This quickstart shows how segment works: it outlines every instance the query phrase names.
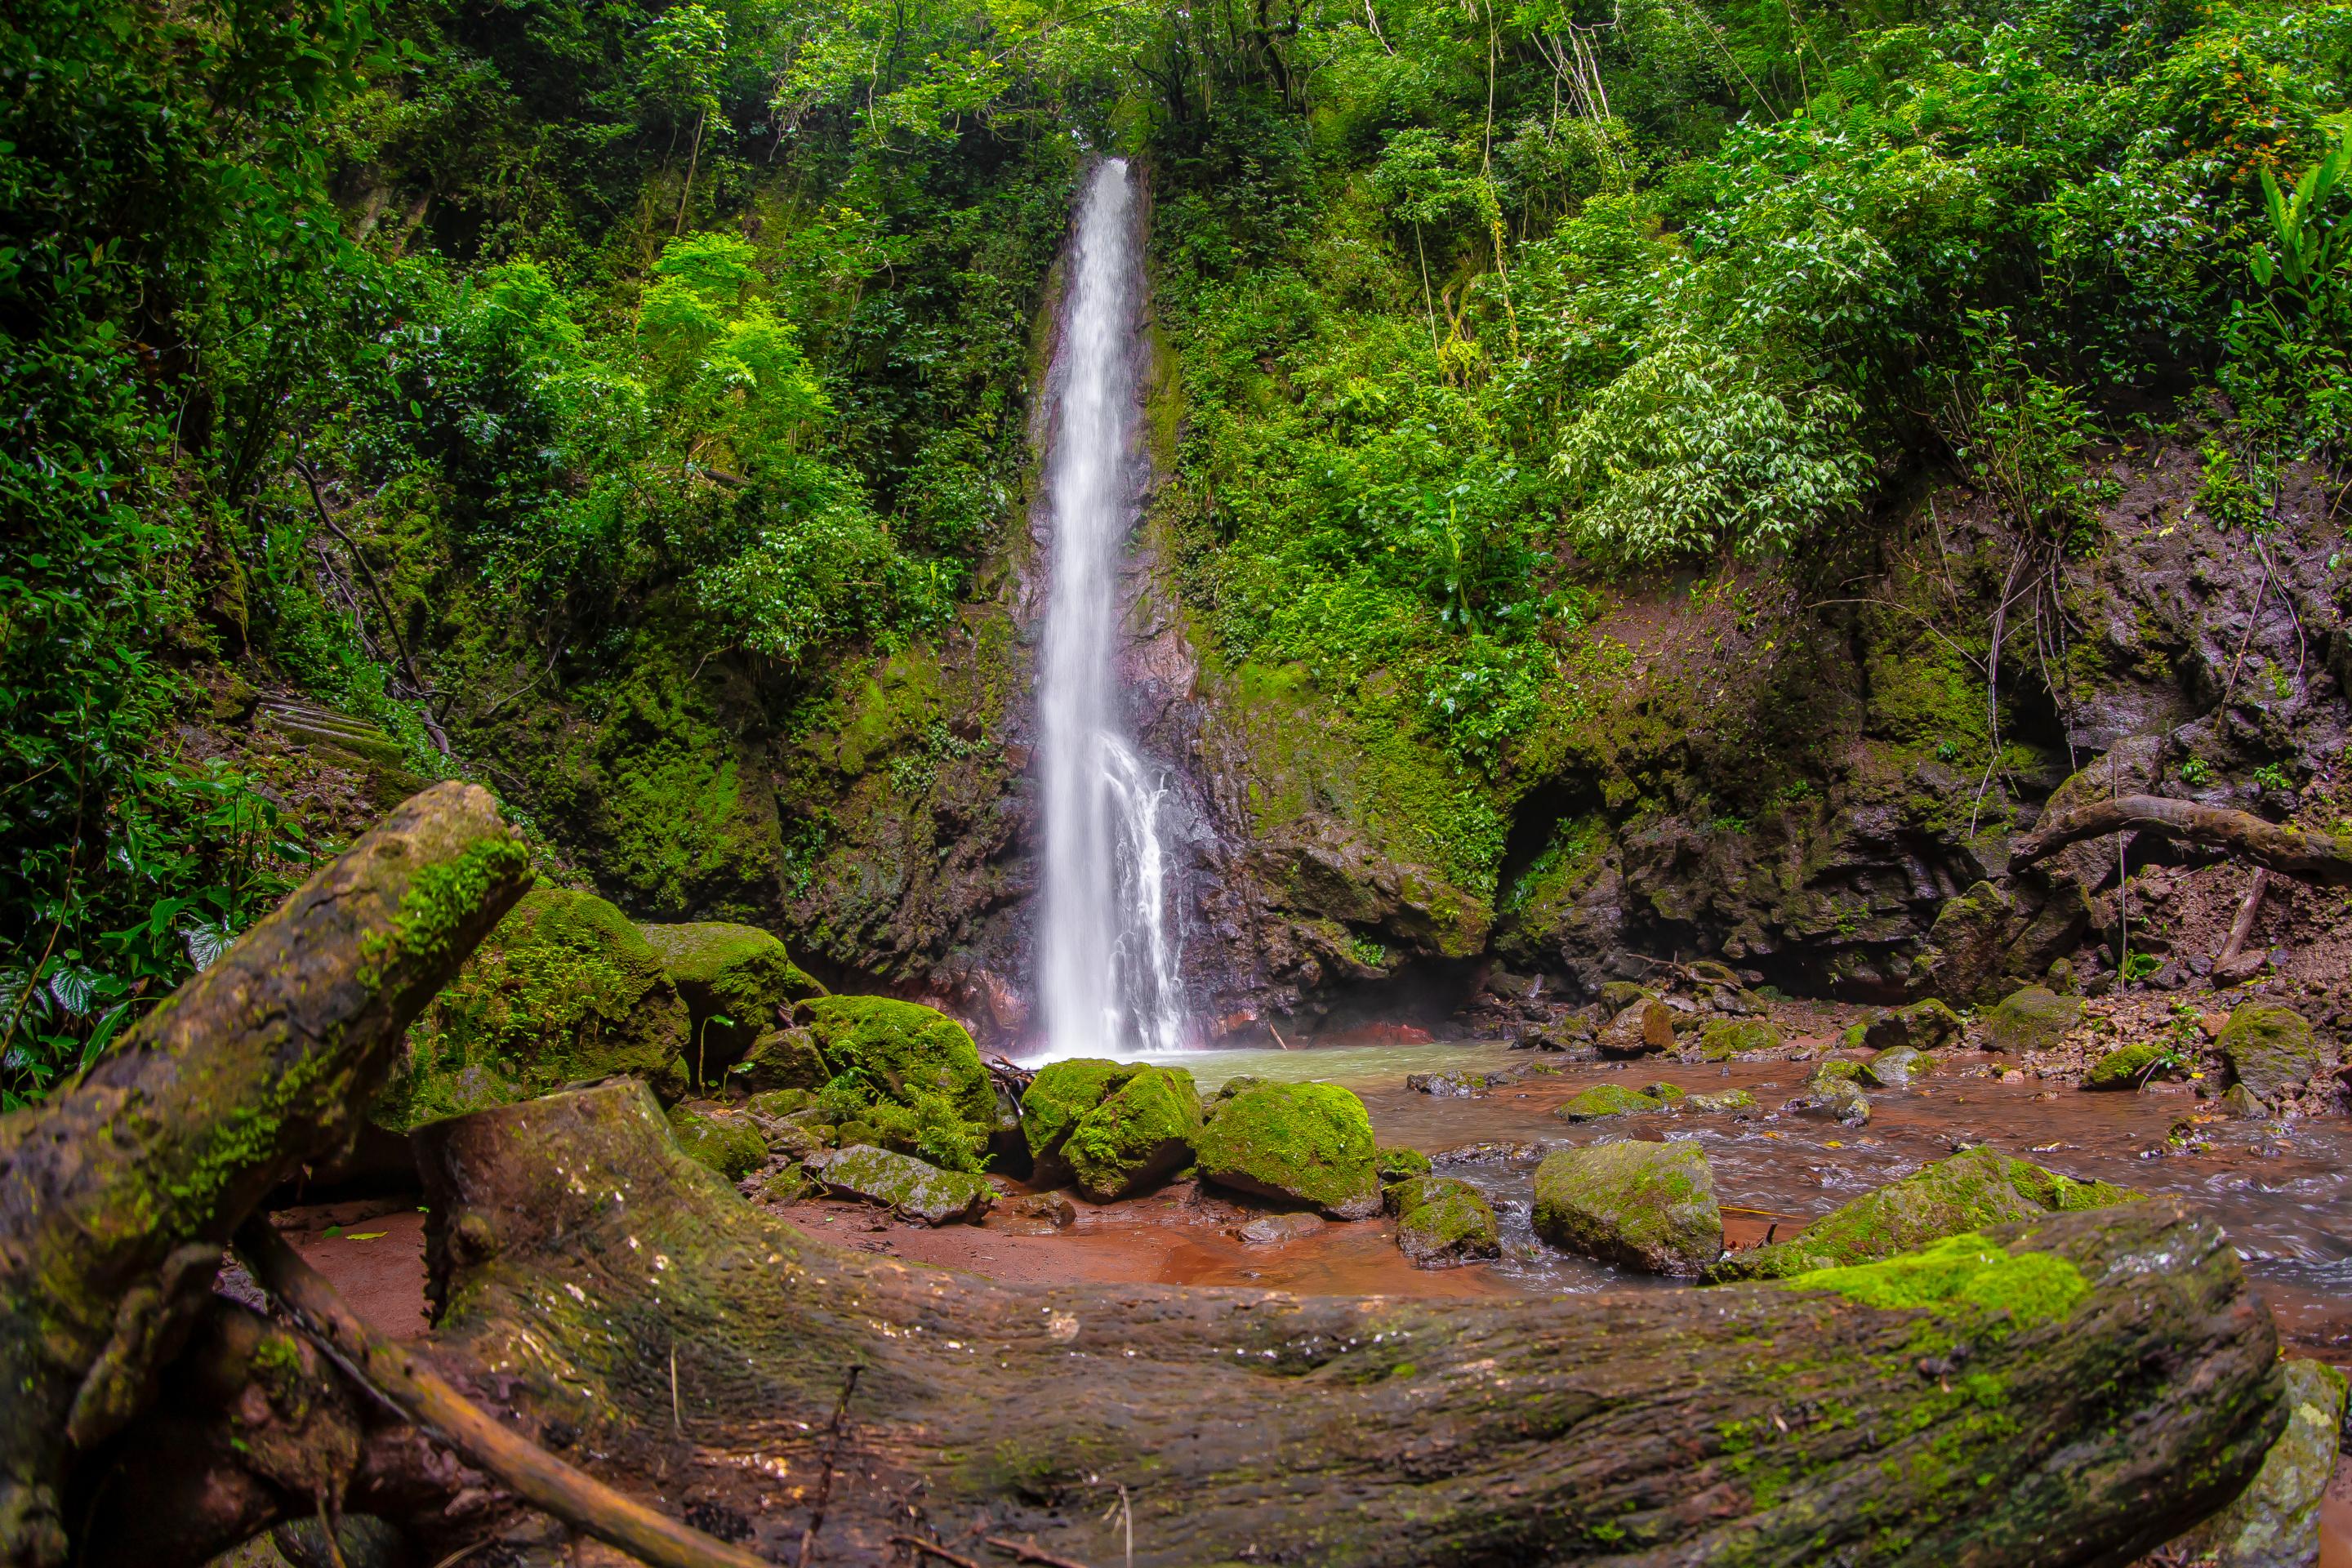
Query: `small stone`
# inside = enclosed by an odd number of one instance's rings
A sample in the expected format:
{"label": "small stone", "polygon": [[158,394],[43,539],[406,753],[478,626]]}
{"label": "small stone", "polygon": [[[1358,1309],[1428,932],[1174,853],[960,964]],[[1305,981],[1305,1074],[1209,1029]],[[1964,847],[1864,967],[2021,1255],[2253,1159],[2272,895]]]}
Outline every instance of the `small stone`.
{"label": "small stone", "polygon": [[1534,1225],[1538,1235],[1557,1246],[1607,1261],[1657,1273],[1690,1275],[1713,1263],[1723,1251],[1722,1224],[1711,1170],[1699,1145],[1686,1142],[1663,1143],[1617,1141],[1557,1152],[1547,1157],[1534,1177]]}
{"label": "small stone", "polygon": [[1849,1079],[1832,1079],[1821,1089],[1786,1101],[1781,1108],[1783,1113],[1811,1119],[1833,1121],[1849,1127],[1866,1125],[1871,1114],[1870,1100],[1859,1085]]}
{"label": "small stone", "polygon": [[1379,1179],[1384,1184],[1406,1180],[1415,1176],[1428,1174],[1432,1169],[1431,1156],[1412,1149],[1402,1147],[1383,1147],[1376,1149],[1375,1166]]}
{"label": "small stone", "polygon": [[2260,1120],[2267,1116],[2267,1110],[2262,1100],[2252,1094],[2242,1082],[2231,1086],[2221,1098],[2217,1104],[2224,1114],[2238,1119]]}
{"label": "small stone", "polygon": [[1451,1071],[1411,1074],[1406,1078],[1406,1089],[1438,1098],[1464,1098],[1483,1097],[1498,1080],[1507,1083],[1514,1080],[1506,1076],[1465,1069],[1455,1069]]}
{"label": "small stone", "polygon": [[1683,1101],[1680,1109],[1689,1113],[1705,1114],[1733,1113],[1755,1110],[1759,1103],[1752,1093],[1743,1088],[1693,1095]]}
{"label": "small stone", "polygon": [[1481,1141],[1436,1152],[1430,1156],[1433,1167],[1442,1168],[1468,1163],[1490,1162],[1521,1162],[1537,1159],[1546,1152],[1542,1145],[1531,1142],[1503,1141]]}
{"label": "small stone", "polygon": [[1327,1221],[1310,1212],[1260,1215],[1244,1225],[1238,1230],[1242,1240],[1252,1245],[1280,1245],[1325,1229]]}

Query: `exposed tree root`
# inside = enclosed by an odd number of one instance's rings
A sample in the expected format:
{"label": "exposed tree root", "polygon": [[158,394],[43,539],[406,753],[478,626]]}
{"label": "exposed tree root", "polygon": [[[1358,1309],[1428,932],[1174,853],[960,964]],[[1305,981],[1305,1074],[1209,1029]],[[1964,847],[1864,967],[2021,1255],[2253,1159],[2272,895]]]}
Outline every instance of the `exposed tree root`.
{"label": "exposed tree root", "polygon": [[2306,882],[2333,886],[2352,886],[2352,855],[2338,839],[2289,826],[2279,826],[2245,812],[2140,794],[2091,804],[2016,841],[2011,854],[2011,868],[2031,864],[2065,846],[2131,828],[2157,831],[2231,850],[2273,873]]}

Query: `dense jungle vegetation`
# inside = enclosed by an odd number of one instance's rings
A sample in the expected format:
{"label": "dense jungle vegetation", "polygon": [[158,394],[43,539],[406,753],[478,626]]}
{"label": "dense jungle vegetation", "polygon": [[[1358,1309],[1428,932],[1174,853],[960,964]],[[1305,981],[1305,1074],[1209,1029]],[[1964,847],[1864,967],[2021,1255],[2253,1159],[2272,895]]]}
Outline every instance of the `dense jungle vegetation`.
{"label": "dense jungle vegetation", "polygon": [[[1901,0],[1249,0],[1100,6],[1056,0],[20,0],[0,22],[0,1082],[14,1103],[67,1079],[270,901],[324,846],[320,825],[185,738],[255,682],[298,689],[390,732],[416,774],[462,771],[497,726],[531,723],[547,672],[663,728],[713,658],[786,705],[850,649],[938,638],[1020,521],[1036,316],[1087,159],[1123,152],[1150,174],[1157,321],[1185,402],[1168,505],[1186,588],[1220,657],[1310,668],[1368,736],[1402,737],[1441,762],[1421,808],[1449,869],[1491,889],[1502,852],[1501,780],[1570,721],[1595,587],[1622,571],[1794,559],[1872,526],[1874,501],[1927,464],[1971,476],[2037,551],[2086,550],[2084,447],[2199,416],[2210,514],[2258,528],[2282,462],[2336,456],[2352,425],[2352,290],[2339,256],[2352,7],[2278,0],[1985,0],[1916,8]],[[676,802],[698,775],[655,745],[593,803],[561,773],[490,781],[542,815]]]}

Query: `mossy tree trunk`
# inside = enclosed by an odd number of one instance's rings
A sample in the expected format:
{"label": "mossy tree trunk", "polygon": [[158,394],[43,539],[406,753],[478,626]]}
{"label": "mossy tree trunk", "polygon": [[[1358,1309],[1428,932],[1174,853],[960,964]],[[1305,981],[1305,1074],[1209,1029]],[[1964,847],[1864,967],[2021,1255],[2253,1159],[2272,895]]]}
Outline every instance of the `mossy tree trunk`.
{"label": "mossy tree trunk", "polygon": [[124,1037],[82,1080],[42,1105],[0,1119],[0,1563],[53,1568],[69,1551],[58,1498],[70,1464],[127,1424],[148,1402],[157,1370],[181,1349],[205,1306],[225,1241],[274,1185],[346,1143],[387,1071],[406,1026],[529,883],[529,860],[484,791],[451,782],[423,792],[352,846]]}
{"label": "mossy tree trunk", "polygon": [[[2259,1464],[2281,1421],[2275,1333],[2218,1229],[2167,1200],[2004,1227],[1961,1276],[1851,1271],[1844,1291],[1749,1286],[1501,1304],[1300,1297],[1258,1290],[1012,1287],[824,1247],[750,1206],[673,1148],[650,1094],[623,1084],[569,1093],[441,1124],[424,1134],[443,1363],[614,1481],[740,1521],[755,1549],[789,1562],[825,1471],[825,1429],[858,1367],[822,1536],[824,1561],[903,1560],[893,1534],[1034,1536],[1050,1551],[1089,1563],[2097,1563],[2126,1562],[2226,1500]],[[1936,1292],[1937,1279],[1962,1290],[1936,1307],[1874,1307],[1857,1298]]]}

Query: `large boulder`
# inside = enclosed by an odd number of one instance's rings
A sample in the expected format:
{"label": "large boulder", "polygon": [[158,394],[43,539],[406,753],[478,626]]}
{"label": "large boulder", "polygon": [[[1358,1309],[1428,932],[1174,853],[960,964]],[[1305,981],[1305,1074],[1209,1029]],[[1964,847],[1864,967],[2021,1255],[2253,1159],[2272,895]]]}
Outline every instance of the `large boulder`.
{"label": "large boulder", "polygon": [[627,1073],[651,1082],[668,1099],[685,1090],[682,1054],[688,1042],[688,1014],[653,949],[618,908],[593,894],[550,888],[524,895],[417,1019],[372,1115],[380,1125],[401,1133],[430,1121],[527,1100],[572,1083]]}
{"label": "large boulder", "polygon": [[2052,963],[2074,951],[2090,922],[2090,908],[2083,889],[2069,881],[2046,890],[2021,883],[2013,894],[1981,880],[1944,903],[1928,932],[1927,944],[1914,974],[1936,997],[1959,1005],[1988,1005],[2020,985],[2045,976]]}
{"label": "large boulder", "polygon": [[2054,1047],[2082,1019],[2084,1009],[2080,1000],[2036,984],[2013,992],[1987,1012],[1983,1025],[1989,1048],[2000,1052],[2021,1052]]}
{"label": "large boulder", "polygon": [[1331,1217],[1360,1220],[1379,1211],[1381,1199],[1370,1117],[1360,1099],[1350,1091],[1334,1085],[1267,1083],[1218,1100],[1194,1147],[1203,1177],[1231,1190],[1312,1205]]}
{"label": "large boulder", "polygon": [[805,1004],[817,1048],[836,1076],[855,1076],[874,1096],[912,1108],[925,1096],[942,1097],[962,1120],[984,1132],[995,1125],[995,1089],[964,1026],[928,1006],[885,997],[826,995]]}
{"label": "large boulder", "polygon": [[2342,1371],[2314,1360],[2299,1358],[2285,1363],[2287,1426],[2268,1452],[2253,1481],[2221,1511],[2168,1547],[2167,1560],[2191,1568],[2306,1568],[2321,1560],[2320,1503],[2336,1465],[2347,1407],[2347,1376]]}
{"label": "large boulder", "polygon": [[1606,1261],[1660,1274],[1694,1275],[1716,1261],[1723,1249],[1723,1228],[1710,1167],[1701,1148],[1693,1142],[1654,1142],[1619,1141],[1554,1152],[1544,1160],[1534,1178],[1534,1226],[1538,1234],[1555,1245]]}
{"label": "large boulder", "polygon": [[786,1026],[763,1030],[737,1061],[727,1069],[725,1081],[753,1094],[788,1089],[815,1089],[824,1084],[833,1074],[811,1030],[802,1026]]}
{"label": "large boulder", "polygon": [[2282,1005],[2249,1003],[2236,1007],[2215,1041],[2239,1082],[2264,1100],[2336,1065],[2337,1053],[2332,1047],[2315,1037],[2310,1025],[2298,1014]]}
{"label": "large boulder", "polygon": [[936,1226],[958,1220],[978,1222],[995,1199],[995,1188],[976,1174],[943,1170],[914,1157],[863,1143],[807,1158],[804,1164],[833,1194],[882,1205],[902,1217]]}
{"label": "large boulder", "polygon": [[723,922],[642,925],[639,929],[688,1010],[692,1034],[688,1062],[706,1082],[743,1056],[764,1031],[790,1021],[792,1004],[824,994],[825,989],[793,963],[783,943],[769,931],[752,926]]}
{"label": "large boulder", "polygon": [[1864,1023],[1863,1044],[1876,1051],[1906,1047],[1916,1050],[1930,1050],[1958,1043],[1966,1027],[1958,1016],[1941,1000],[1928,998],[1900,1007],[1888,1009],[1870,1018]]}
{"label": "large boulder", "polygon": [[1097,1203],[1119,1199],[1155,1186],[1192,1161],[1192,1144],[1203,1124],[1201,1103],[1192,1076],[1181,1068],[1143,1067],[1133,1069],[1097,1104],[1078,1117],[1058,1149],[1082,1194]]}
{"label": "large boulder", "polygon": [[1879,1051],[1864,1067],[1864,1075],[1874,1085],[1885,1088],[1904,1088],[1918,1078],[1929,1075],[1935,1070],[1936,1059],[1921,1050],[1906,1046],[1895,1046]]}
{"label": "large boulder", "polygon": [[1457,1178],[1422,1175],[1394,1184],[1384,1189],[1384,1205],[1399,1218],[1397,1240],[1402,1253],[1418,1268],[1444,1268],[1493,1258],[1500,1255],[1498,1221],[1491,1204],[1473,1184]]}
{"label": "large boulder", "polygon": [[1103,1058],[1071,1058],[1048,1064],[1038,1070],[1021,1098],[1022,1129],[1038,1185],[1055,1187],[1073,1179],[1062,1148],[1079,1120],[1142,1068]]}
{"label": "large boulder", "polygon": [[2137,1200],[2143,1194],[2104,1182],[2081,1182],[1979,1145],[1846,1203],[1789,1240],[1729,1255],[1706,1271],[1709,1282],[1783,1277],[1815,1269],[1875,1261],[1956,1235],[2013,1220],[2036,1219],[2052,1213],[2086,1210]]}
{"label": "large boulder", "polygon": [[2113,1049],[2102,1055],[2087,1070],[2083,1085],[2085,1089],[2138,1089],[2173,1054],[2165,1045],[2151,1041],[2142,1041]]}

